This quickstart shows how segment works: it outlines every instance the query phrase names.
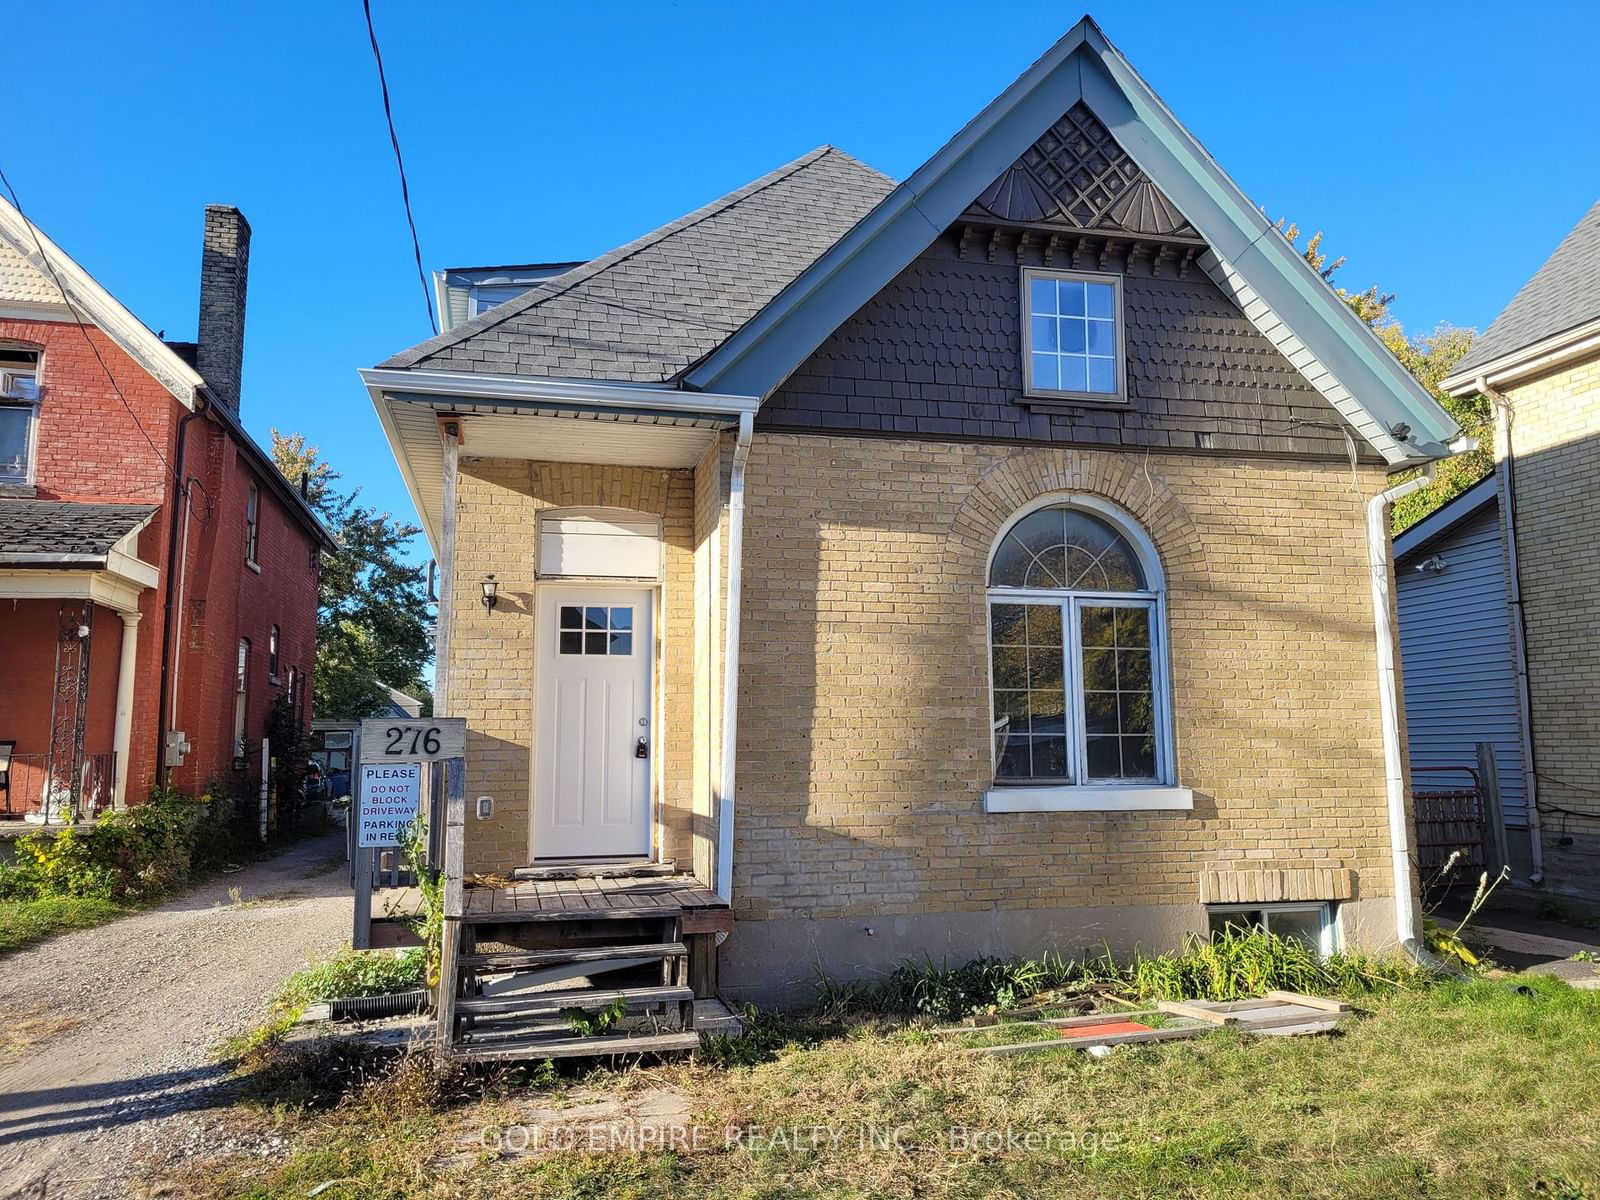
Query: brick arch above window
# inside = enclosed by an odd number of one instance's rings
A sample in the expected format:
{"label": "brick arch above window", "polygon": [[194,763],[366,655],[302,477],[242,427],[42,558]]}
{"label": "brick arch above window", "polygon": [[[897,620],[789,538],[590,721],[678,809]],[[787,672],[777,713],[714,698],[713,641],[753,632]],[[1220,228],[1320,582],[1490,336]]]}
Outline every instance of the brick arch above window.
{"label": "brick arch above window", "polygon": [[946,544],[946,567],[954,576],[984,580],[991,548],[1020,511],[1048,497],[1067,503],[1075,493],[1110,501],[1136,522],[1152,540],[1168,579],[1190,577],[1205,569],[1201,538],[1190,514],[1162,479],[1158,464],[1136,454],[1084,454],[1070,449],[1028,448],[1016,451],[988,471],[971,490],[951,524]]}

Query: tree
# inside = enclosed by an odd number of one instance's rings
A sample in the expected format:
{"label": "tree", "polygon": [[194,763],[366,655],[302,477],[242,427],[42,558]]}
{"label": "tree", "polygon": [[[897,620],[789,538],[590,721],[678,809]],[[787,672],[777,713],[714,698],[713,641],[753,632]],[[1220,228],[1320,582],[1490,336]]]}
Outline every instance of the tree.
{"label": "tree", "polygon": [[297,484],[304,478],[308,501],[334,535],[339,549],[324,557],[320,579],[313,712],[322,717],[353,719],[373,714],[386,700],[385,685],[428,701],[431,697],[422,673],[432,657],[431,620],[422,568],[408,565],[401,556],[407,543],[419,532],[419,527],[393,519],[392,514],[358,504],[359,489],[345,493],[334,486],[342,477],[301,434],[284,435],[272,429],[272,459],[287,479]]}
{"label": "tree", "polygon": [[[1440,461],[1435,482],[1396,502],[1392,516],[1393,532],[1401,532],[1493,472],[1493,419],[1488,399],[1478,394],[1462,400],[1444,393],[1439,385],[1466,353],[1477,336],[1476,331],[1443,323],[1427,334],[1411,337],[1389,311],[1395,297],[1372,286],[1362,292],[1351,293],[1335,283],[1334,276],[1347,262],[1342,255],[1331,262],[1321,248],[1323,233],[1317,230],[1299,252],[1358,317],[1371,328],[1397,359],[1459,424],[1464,434],[1477,440],[1478,449]],[[1295,246],[1301,236],[1297,226],[1280,220],[1276,228]],[[1396,483],[1414,473],[1408,472],[1395,476]]]}

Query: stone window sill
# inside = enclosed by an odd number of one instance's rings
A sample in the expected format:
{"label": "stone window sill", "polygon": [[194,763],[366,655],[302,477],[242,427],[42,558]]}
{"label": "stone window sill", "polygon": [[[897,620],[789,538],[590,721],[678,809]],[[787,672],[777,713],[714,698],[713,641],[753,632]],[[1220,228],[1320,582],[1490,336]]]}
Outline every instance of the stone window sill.
{"label": "stone window sill", "polygon": [[1156,810],[1191,810],[1194,806],[1192,789],[1169,786],[1108,785],[1046,788],[1012,787],[990,789],[984,793],[984,812],[989,813],[1016,813],[1067,811],[1088,812]]}

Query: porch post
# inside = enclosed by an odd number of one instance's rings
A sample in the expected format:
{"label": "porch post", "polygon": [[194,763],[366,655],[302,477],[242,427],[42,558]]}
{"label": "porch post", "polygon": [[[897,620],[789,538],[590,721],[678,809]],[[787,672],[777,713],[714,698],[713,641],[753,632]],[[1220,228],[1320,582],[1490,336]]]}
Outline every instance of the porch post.
{"label": "porch post", "polygon": [[443,445],[442,520],[438,582],[439,594],[435,633],[435,668],[433,713],[436,717],[450,714],[449,683],[449,659],[457,512],[457,481],[461,425],[458,416],[448,415],[439,417],[439,430]]}
{"label": "porch post", "polygon": [[129,764],[136,669],[138,630],[141,614],[135,611],[119,613],[123,624],[120,652],[113,739],[114,767],[113,808],[119,810],[126,808],[126,789]]}

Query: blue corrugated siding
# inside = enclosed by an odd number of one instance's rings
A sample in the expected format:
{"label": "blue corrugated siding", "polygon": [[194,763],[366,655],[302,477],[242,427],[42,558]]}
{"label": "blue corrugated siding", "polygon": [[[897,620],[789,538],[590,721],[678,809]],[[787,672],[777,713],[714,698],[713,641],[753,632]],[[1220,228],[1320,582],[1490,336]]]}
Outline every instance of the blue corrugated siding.
{"label": "blue corrugated siding", "polygon": [[[1397,566],[1397,593],[1405,706],[1412,767],[1474,764],[1476,743],[1487,740],[1495,746],[1507,825],[1526,826],[1526,801],[1497,509],[1491,506]],[[1414,565],[1437,554],[1448,564],[1442,572],[1420,572]]]}

